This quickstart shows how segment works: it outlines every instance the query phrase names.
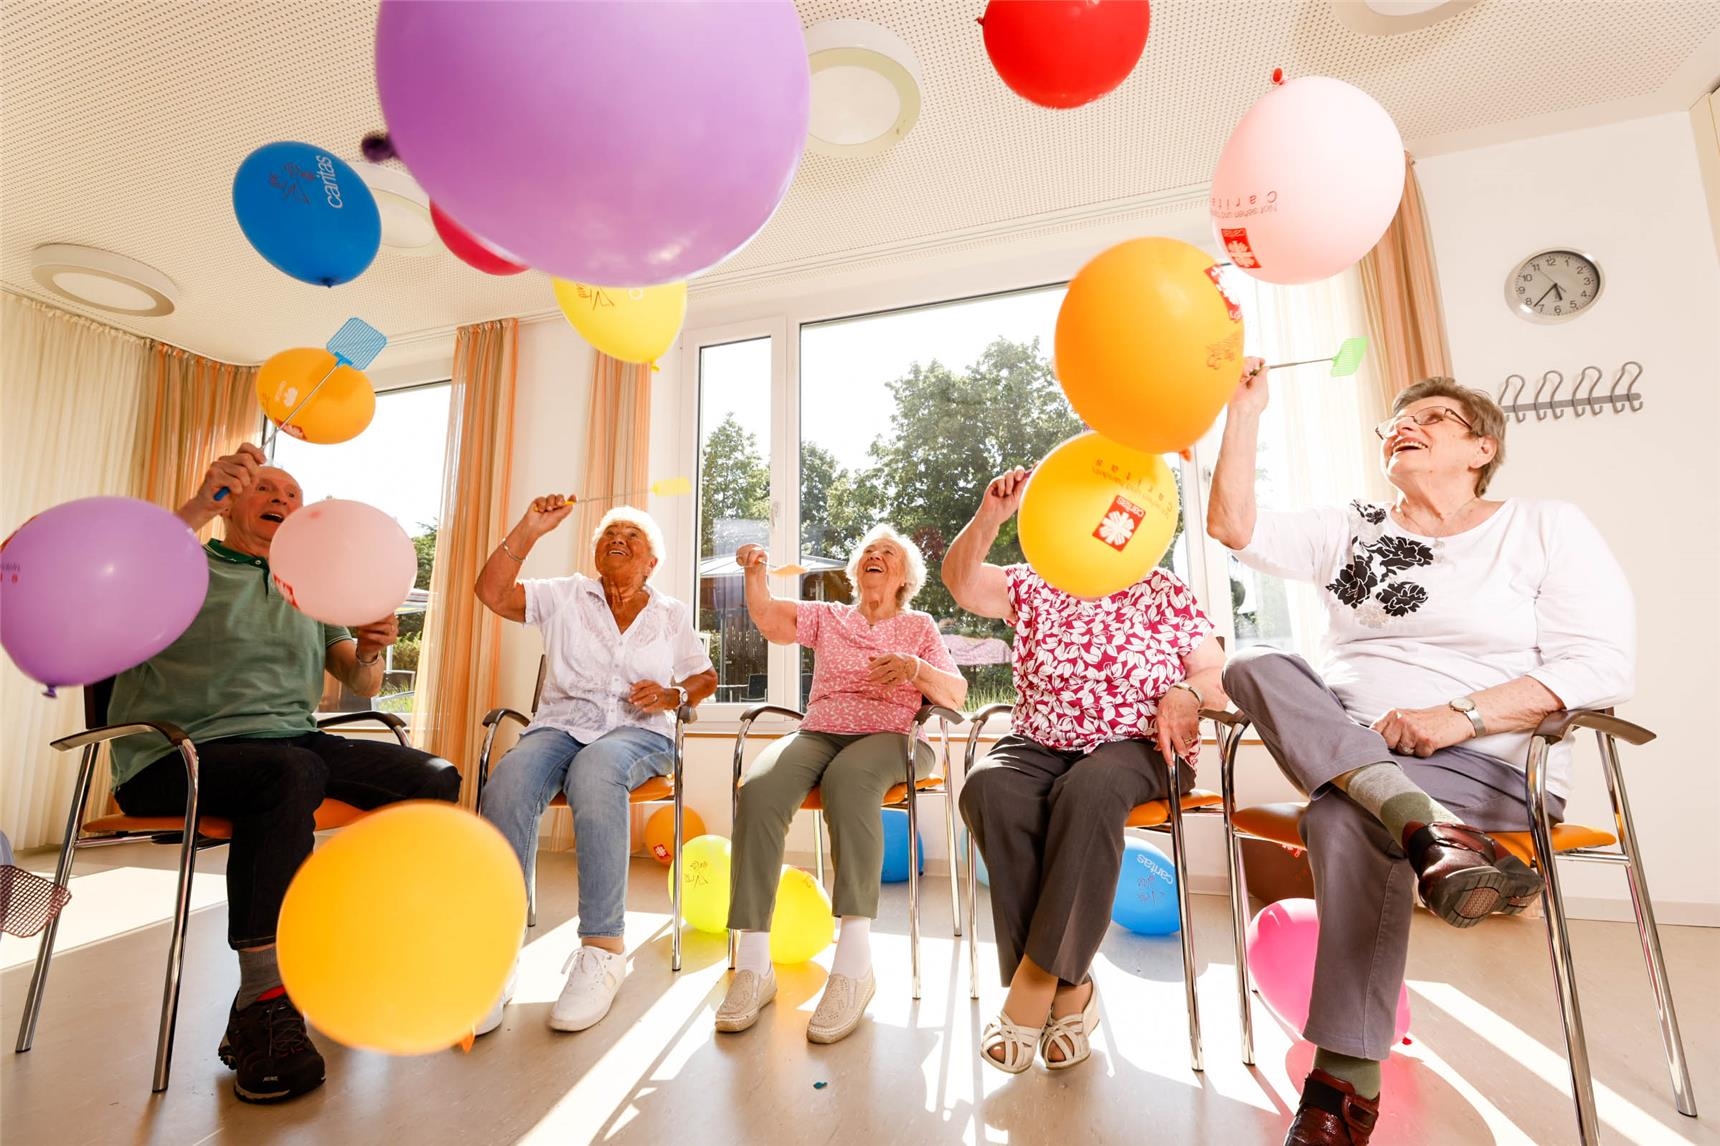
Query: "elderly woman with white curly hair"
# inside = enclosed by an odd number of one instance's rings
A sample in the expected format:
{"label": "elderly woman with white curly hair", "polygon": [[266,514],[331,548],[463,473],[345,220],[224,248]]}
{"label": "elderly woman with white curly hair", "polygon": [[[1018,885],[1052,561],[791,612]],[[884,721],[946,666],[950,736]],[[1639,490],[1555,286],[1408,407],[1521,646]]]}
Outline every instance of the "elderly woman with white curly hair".
{"label": "elderly woman with white curly hair", "polygon": [[[555,494],[537,498],[484,564],[475,591],[483,605],[506,619],[537,626],[543,635],[548,668],[534,720],[500,762],[485,788],[482,810],[514,846],[528,884],[535,864],[539,819],[557,792],[564,792],[574,820],[579,877],[579,947],[570,959],[569,977],[548,1019],[551,1029],[578,1032],[605,1017],[626,974],[623,933],[630,844],[629,793],[646,780],[672,768],[672,715],[680,705],[699,702],[716,691],[716,675],[686,605],[647,585],[663,551],[662,534],[650,516],[632,507],[618,507],[605,514],[593,537],[596,579],[577,573],[559,578],[518,580],[520,565],[537,540],[557,527],[574,509],[572,501]],[[512,978],[502,998],[478,1027],[479,1035],[495,1029],[512,992]]]}
{"label": "elderly woman with white curly hair", "polygon": [[[874,992],[868,932],[878,908],[884,844],[880,810],[885,792],[903,779],[905,742],[923,698],[959,708],[968,691],[929,614],[907,607],[926,579],[925,563],[917,545],[885,524],[864,535],[846,568],[858,601],[854,605],[777,599],[768,588],[764,548],[745,544],[735,555],[744,571],[747,609],[764,637],[774,644],[801,644],[816,653],[810,695],[798,731],[775,742],[755,760],[740,791],[733,843],[730,928],[739,932],[736,972],[715,1018],[718,1032],[748,1030],[777,991],[769,950],[769,931],[789,823],[814,785],[819,786],[835,859],[834,910],[842,922],[831,974],[806,1034],[813,1043],[834,1043],[855,1030]],[[929,774],[935,756],[923,739],[916,746],[919,775]]]}

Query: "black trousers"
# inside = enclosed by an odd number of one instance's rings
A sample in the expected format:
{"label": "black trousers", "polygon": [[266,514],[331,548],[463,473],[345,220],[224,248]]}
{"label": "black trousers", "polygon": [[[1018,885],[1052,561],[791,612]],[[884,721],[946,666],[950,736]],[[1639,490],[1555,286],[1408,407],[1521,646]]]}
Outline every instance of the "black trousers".
{"label": "black trousers", "polygon": [[[461,776],[452,764],[422,751],[389,743],[312,732],[285,738],[231,737],[198,743],[201,813],[231,819],[233,826],[226,871],[229,906],[229,943],[235,950],[273,944],[280,908],[292,877],[314,848],[314,812],[325,798],[339,800],[367,810],[403,800],[457,800]],[[151,763],[113,793],[123,812],[136,816],[183,815],[188,783],[182,758],[176,752]]]}

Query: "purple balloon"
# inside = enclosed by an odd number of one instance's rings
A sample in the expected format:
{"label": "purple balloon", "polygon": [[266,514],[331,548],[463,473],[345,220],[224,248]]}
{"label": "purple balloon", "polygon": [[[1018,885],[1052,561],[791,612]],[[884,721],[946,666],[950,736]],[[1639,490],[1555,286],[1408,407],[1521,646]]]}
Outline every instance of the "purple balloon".
{"label": "purple balloon", "polygon": [[195,534],[172,512],[147,502],[123,497],[95,497],[63,503],[31,518],[0,547],[0,644],[24,673],[48,686],[49,696],[57,686],[90,684],[146,661],[176,640],[194,620],[205,599],[209,577],[207,560]]}
{"label": "purple balloon", "polygon": [[558,277],[605,286],[632,287],[683,281],[717,264],[745,245],[767,223],[793,179],[807,135],[811,77],[799,18],[791,0],[700,0],[679,3],[383,0],[377,28],[376,80],[392,143],[432,200],[485,240]]}

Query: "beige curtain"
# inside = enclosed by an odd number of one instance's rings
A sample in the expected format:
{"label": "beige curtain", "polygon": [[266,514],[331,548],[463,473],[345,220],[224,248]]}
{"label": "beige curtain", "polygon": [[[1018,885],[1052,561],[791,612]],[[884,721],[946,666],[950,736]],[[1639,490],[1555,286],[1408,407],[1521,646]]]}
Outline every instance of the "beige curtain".
{"label": "beige curtain", "polygon": [[648,364],[622,362],[598,351],[595,362],[587,434],[588,451],[583,480],[578,491],[582,504],[576,516],[579,569],[589,575],[595,575],[592,547],[587,542],[604,514],[616,505],[631,504],[646,509],[647,500],[652,370]]}
{"label": "beige curtain", "polygon": [[1387,410],[1399,391],[1424,378],[1452,374],[1437,276],[1436,263],[1413,157],[1406,155],[1404,191],[1398,212],[1381,240],[1359,264],[1366,309],[1371,358],[1377,363],[1376,373]]}
{"label": "beige curtain", "polygon": [[[132,490],[136,435],[150,351],[148,341],[9,293],[0,293],[0,537],[8,536],[31,516],[61,502],[89,496],[126,494]],[[53,701],[4,657],[0,660],[0,826],[16,848],[27,848],[59,843],[74,786],[78,757],[53,751],[48,742],[84,727],[80,690],[66,689]],[[107,789],[106,768],[99,769],[90,807],[103,808]]]}
{"label": "beige curtain", "polygon": [[[414,715],[414,735],[420,747],[449,760],[464,772],[474,765],[480,745],[481,715],[498,703],[501,620],[478,603],[472,589],[482,565],[509,524],[506,517],[512,447],[518,336],[517,320],[508,319],[459,328],[456,341],[440,521]],[[465,785],[464,798],[469,804],[475,795],[475,785]]]}
{"label": "beige curtain", "polygon": [[[256,440],[262,427],[255,387],[258,368],[223,363],[159,343],[153,345],[142,398],[143,417],[138,420],[133,496],[174,509],[194,493],[215,458],[232,453],[242,442]],[[206,541],[216,529],[213,521],[199,533]]]}

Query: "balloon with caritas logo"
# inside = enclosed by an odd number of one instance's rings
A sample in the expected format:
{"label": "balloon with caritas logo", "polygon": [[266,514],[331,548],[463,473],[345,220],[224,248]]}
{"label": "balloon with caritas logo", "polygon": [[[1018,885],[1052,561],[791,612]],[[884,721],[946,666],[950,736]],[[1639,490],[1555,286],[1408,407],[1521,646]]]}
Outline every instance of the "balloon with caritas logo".
{"label": "balloon with caritas logo", "polygon": [[302,142],[284,141],[263,145],[250,153],[235,172],[232,191],[234,213],[245,238],[266,261],[286,275],[310,284],[331,287],[353,280],[371,264],[381,245],[381,218],[374,196],[353,168],[325,148]]}

